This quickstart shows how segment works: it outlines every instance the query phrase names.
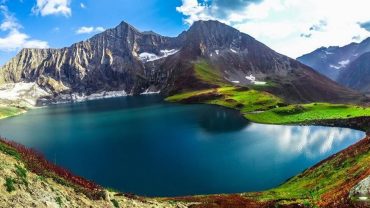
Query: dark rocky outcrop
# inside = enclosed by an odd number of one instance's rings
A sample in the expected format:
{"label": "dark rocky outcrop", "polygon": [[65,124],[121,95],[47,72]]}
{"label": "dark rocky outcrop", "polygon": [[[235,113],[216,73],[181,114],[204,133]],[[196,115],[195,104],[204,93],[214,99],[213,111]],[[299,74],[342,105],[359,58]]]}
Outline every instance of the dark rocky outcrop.
{"label": "dark rocky outcrop", "polygon": [[364,131],[370,133],[370,117],[366,116],[362,117],[360,117],[344,119],[333,119],[312,121],[306,124],[313,125],[328,126],[335,127],[339,127],[350,128],[359,130]]}

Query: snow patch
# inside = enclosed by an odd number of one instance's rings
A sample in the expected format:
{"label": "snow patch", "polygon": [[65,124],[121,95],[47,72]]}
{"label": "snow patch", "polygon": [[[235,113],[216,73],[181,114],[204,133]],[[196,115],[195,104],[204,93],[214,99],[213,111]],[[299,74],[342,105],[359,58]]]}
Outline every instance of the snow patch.
{"label": "snow patch", "polygon": [[342,68],[341,66],[338,66],[330,64],[329,67],[332,68],[337,69],[338,70]]}
{"label": "snow patch", "polygon": [[350,60],[346,59],[348,60],[343,60],[338,62],[338,65],[332,65],[332,64],[328,66],[330,67],[338,70],[339,69],[345,68],[350,62]]}
{"label": "snow patch", "polygon": [[363,201],[368,199],[369,198],[365,196],[360,196],[362,197],[358,197],[360,198],[358,199]]}
{"label": "snow patch", "polygon": [[28,83],[24,82],[19,82],[21,83],[14,83],[4,84],[0,86],[0,100],[5,100],[13,102],[17,101],[19,103],[24,103],[28,106],[35,106],[37,102],[37,101],[40,97],[49,96],[50,94],[43,89],[39,87],[36,83],[32,82]]}
{"label": "snow patch", "polygon": [[256,79],[252,74],[250,75],[245,77],[246,79],[252,81],[250,82],[254,82]]}
{"label": "snow patch", "polygon": [[56,103],[64,103],[72,101],[73,102],[82,102],[92,100],[106,99],[107,98],[122,97],[127,96],[127,93],[126,92],[122,90],[123,91],[105,91],[97,93],[92,93],[94,94],[87,95],[84,93],[77,93],[67,94],[61,95],[61,96],[59,100],[61,101]]}
{"label": "snow patch", "polygon": [[255,81],[254,84],[257,85],[266,85],[268,83],[261,81]]}
{"label": "snow patch", "polygon": [[163,54],[164,57],[166,57],[174,54],[178,52],[180,50],[176,49],[169,49],[171,50],[163,49],[165,50],[160,50],[161,54]]}
{"label": "snow patch", "polygon": [[236,53],[237,53],[237,51],[233,49],[230,49],[231,52]]}
{"label": "snow patch", "polygon": [[160,90],[156,91],[152,91],[149,89],[147,89],[147,90],[139,94],[141,95],[145,95],[158,94],[160,93]]}
{"label": "snow patch", "polygon": [[348,60],[343,60],[339,62],[337,63],[344,68],[345,67],[350,63],[350,60],[346,59]]}
{"label": "snow patch", "polygon": [[153,53],[145,52],[139,54],[139,59],[143,62],[149,62],[161,59],[167,57],[176,53],[180,50],[176,49],[163,49],[165,50],[160,50],[160,54],[158,55]]}
{"label": "snow patch", "polygon": [[234,83],[239,84],[241,82],[239,81],[231,81]]}
{"label": "snow patch", "polygon": [[156,54],[145,52],[141,53],[139,55],[140,60],[144,62],[154,61],[155,60],[159,59],[159,55],[158,57]]}
{"label": "snow patch", "polygon": [[251,75],[244,77],[248,80],[251,81],[252,84],[259,85],[264,85],[268,83],[261,81],[257,81],[255,77],[255,75],[254,77],[251,73]]}
{"label": "snow patch", "polygon": [[218,56],[219,54],[219,50],[215,50],[215,52]]}
{"label": "snow patch", "polygon": [[334,53],[326,51],[325,50],[325,54],[330,55],[334,54]]}

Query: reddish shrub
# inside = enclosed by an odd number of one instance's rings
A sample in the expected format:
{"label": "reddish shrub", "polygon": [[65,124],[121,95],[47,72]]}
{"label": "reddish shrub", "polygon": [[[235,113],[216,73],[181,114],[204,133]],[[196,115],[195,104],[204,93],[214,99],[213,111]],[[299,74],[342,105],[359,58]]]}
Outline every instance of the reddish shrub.
{"label": "reddish shrub", "polygon": [[64,185],[69,185],[81,192],[85,193],[85,194],[91,198],[97,199],[102,197],[102,187],[92,182],[81,177],[75,175],[66,169],[58,166],[46,160],[42,154],[35,150],[24,146],[13,141],[10,141],[0,137],[0,142],[6,145],[11,148],[15,149],[20,155],[21,159],[25,164],[28,170],[38,175],[46,177],[52,177],[55,181]]}

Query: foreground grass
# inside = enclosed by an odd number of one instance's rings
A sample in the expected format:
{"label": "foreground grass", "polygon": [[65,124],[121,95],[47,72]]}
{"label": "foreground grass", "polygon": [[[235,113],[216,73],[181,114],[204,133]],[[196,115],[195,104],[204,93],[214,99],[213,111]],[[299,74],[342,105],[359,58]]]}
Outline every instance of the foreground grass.
{"label": "foreground grass", "polygon": [[349,196],[350,190],[362,180],[370,175],[370,142],[370,137],[368,136],[356,144],[332,156],[313,167],[294,177],[276,188],[261,192],[254,192],[238,194],[230,194],[208,195],[178,198],[177,200],[192,201],[201,203],[192,207],[196,208],[221,207],[315,207],[369,207],[368,202],[361,201],[357,200],[359,196]]}
{"label": "foreground grass", "polygon": [[[20,162],[24,163],[25,167],[30,171],[36,174],[41,177],[46,178],[51,178],[56,182],[62,185],[75,189],[76,191],[84,194],[91,199],[100,199],[103,195],[102,188],[98,185],[81,177],[74,175],[69,171],[58,166],[48,161],[39,153],[20,144],[0,138],[0,151],[7,155],[11,156]],[[17,166],[16,173],[24,184],[28,185],[26,178],[27,176],[27,171],[19,166]]]}
{"label": "foreground grass", "polygon": [[166,100],[172,102],[195,102],[209,104],[214,104],[238,110],[248,119],[257,123],[276,124],[293,124],[321,120],[354,118],[364,116],[370,116],[370,108],[366,108],[358,106],[352,105],[321,103],[316,103],[297,105],[290,105],[286,104],[279,98],[269,93],[257,90],[234,87],[222,87],[220,88],[189,92],[168,97]]}
{"label": "foreground grass", "polygon": [[274,189],[257,194],[247,194],[245,195],[260,200],[281,200],[285,203],[295,203],[324,206],[327,206],[333,203],[352,203],[348,196],[350,189],[370,174],[370,153],[368,150],[370,147],[370,139],[368,136],[367,138],[339,153],[331,157],[319,164],[294,177],[282,185]]}
{"label": "foreground grass", "polygon": [[174,203],[158,199],[136,196],[132,194],[125,194],[103,188],[70,173],[48,162],[38,153],[19,144],[0,139],[0,207],[89,207],[93,208],[108,207],[152,208],[154,207],[163,208],[183,208],[188,207],[187,203],[181,202]]}

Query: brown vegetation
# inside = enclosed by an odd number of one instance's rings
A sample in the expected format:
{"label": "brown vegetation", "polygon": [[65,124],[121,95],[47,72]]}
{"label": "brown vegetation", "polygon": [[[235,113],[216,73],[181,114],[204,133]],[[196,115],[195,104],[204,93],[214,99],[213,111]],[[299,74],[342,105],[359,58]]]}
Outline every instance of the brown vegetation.
{"label": "brown vegetation", "polygon": [[47,178],[51,178],[55,181],[63,185],[69,186],[73,188],[78,192],[82,192],[88,197],[92,199],[99,199],[104,197],[104,193],[102,187],[96,184],[81,177],[77,176],[73,174],[69,171],[50,162],[46,160],[42,154],[33,149],[28,148],[23,145],[19,144],[15,142],[0,138],[0,142],[3,147],[7,149],[8,154],[11,153],[11,155],[22,161],[26,166],[28,170],[36,174]]}

